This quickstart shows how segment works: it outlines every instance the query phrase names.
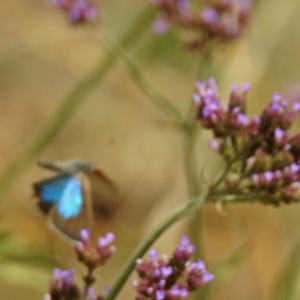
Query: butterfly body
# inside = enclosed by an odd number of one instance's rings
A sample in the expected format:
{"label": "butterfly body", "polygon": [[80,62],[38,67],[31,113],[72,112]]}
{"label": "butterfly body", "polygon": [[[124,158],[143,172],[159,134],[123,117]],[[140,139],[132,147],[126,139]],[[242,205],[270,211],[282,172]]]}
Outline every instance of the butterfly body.
{"label": "butterfly body", "polygon": [[90,163],[79,160],[75,160],[64,162],[48,160],[43,160],[38,162],[39,165],[57,173],[57,175],[38,182],[34,184],[35,195],[39,198],[38,206],[44,213],[49,215],[52,226],[72,239],[77,240],[81,229],[86,228],[91,228],[93,221],[93,207],[98,208],[98,215],[102,218],[110,217],[115,212],[118,205],[118,199],[116,189],[114,185],[103,173]]}

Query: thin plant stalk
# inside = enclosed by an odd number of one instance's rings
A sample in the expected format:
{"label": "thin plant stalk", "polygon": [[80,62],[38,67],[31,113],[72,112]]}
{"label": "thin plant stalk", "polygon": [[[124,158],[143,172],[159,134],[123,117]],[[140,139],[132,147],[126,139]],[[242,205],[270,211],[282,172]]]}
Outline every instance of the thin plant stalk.
{"label": "thin plant stalk", "polygon": [[102,43],[106,48],[109,51],[119,59],[124,65],[128,71],[131,77],[136,84],[152,103],[165,113],[176,120],[181,123],[183,122],[183,118],[179,111],[169,99],[159,91],[156,87],[138,66],[133,59],[116,40],[103,29],[102,28],[100,36]]}
{"label": "thin plant stalk", "polygon": [[[189,109],[186,117],[185,126],[185,158],[186,178],[188,185],[189,199],[195,197],[201,193],[200,186],[200,170],[198,167],[197,157],[196,153],[197,149],[197,143],[199,135],[199,124],[195,121],[196,108],[194,102],[190,101]],[[198,210],[195,214],[190,223],[190,228],[193,244],[196,245],[196,256],[205,259],[205,254],[204,235],[203,237],[204,229],[204,215],[202,210]],[[202,57],[202,62],[200,66],[200,75],[198,74],[200,80],[206,80],[212,73],[213,66],[212,59],[212,50],[208,48]]]}

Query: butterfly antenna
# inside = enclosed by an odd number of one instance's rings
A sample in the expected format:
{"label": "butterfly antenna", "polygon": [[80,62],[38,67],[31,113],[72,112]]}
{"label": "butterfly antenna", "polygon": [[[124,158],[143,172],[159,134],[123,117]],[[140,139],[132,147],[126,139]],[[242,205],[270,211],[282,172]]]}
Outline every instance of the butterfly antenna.
{"label": "butterfly antenna", "polygon": [[100,148],[100,150],[93,155],[92,160],[93,161],[103,152],[109,148],[115,143],[114,139],[112,139],[105,144],[105,145]]}

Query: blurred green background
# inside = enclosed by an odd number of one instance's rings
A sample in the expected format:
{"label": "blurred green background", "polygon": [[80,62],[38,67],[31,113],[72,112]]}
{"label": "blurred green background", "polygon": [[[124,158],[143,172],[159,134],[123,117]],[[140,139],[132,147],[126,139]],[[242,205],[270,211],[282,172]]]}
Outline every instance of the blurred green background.
{"label": "blurred green background", "polygon": [[[81,158],[92,161],[116,183],[123,198],[122,216],[108,223],[97,221],[97,234],[113,231],[116,235],[117,253],[110,263],[99,271],[98,288],[111,284],[128,256],[141,239],[173,208],[187,200],[187,187],[184,169],[183,136],[173,122],[152,104],[136,85],[121,64],[117,63],[97,85],[72,117],[36,158],[59,159]],[[47,6],[43,0],[11,1],[1,2],[0,22],[0,167],[3,172],[37,132],[42,123],[53,114],[68,93],[104,56],[104,49],[86,29],[69,25],[61,14]],[[300,208],[298,204],[276,208],[259,204],[226,205],[222,214],[212,205],[206,207],[204,237],[208,269],[217,275],[207,298],[211,300],[228,299],[233,300],[300,299],[300,264],[298,247],[300,219]],[[224,49],[216,58],[217,78],[222,98],[226,100],[232,83],[250,82],[252,86],[249,99],[249,111],[256,114],[269,101],[274,90],[289,96],[292,90],[297,92],[300,78],[300,28],[299,24],[300,2],[296,0],[257,1],[251,24],[244,38]],[[64,268],[78,267],[72,247],[49,230],[45,219],[38,211],[32,196],[32,183],[51,174],[39,169],[33,161],[0,204],[0,293],[1,299],[30,300],[41,299],[46,290],[53,266]],[[138,39],[130,44],[129,51],[145,74],[172,100],[182,113],[186,113],[197,76],[198,54],[186,52],[174,33],[155,37],[149,24]],[[102,22],[108,31],[117,38],[121,37],[127,25],[149,4],[139,0],[117,1],[102,0],[101,5]],[[199,144],[198,159],[207,185],[220,167],[221,160],[206,147],[210,136],[203,131]],[[155,246],[163,253],[170,253],[178,243],[181,235],[187,233],[188,224],[186,220],[176,225],[159,239]],[[135,293],[128,283],[119,299],[133,299]],[[112,138],[115,144],[100,155],[96,154]]]}

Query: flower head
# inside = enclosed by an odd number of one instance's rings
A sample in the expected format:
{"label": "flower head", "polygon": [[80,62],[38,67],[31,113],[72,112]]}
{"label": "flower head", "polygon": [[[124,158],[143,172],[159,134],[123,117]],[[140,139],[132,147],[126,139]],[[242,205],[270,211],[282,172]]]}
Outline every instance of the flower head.
{"label": "flower head", "polygon": [[157,250],[150,250],[149,255],[149,260],[144,261],[141,259],[137,259],[136,270],[140,279],[132,282],[133,286],[138,293],[138,295],[135,299],[143,300],[147,299],[160,300],[178,300],[187,297],[190,292],[200,287],[214,278],[206,269],[203,261],[193,262],[190,259],[194,251],[194,246],[192,245],[187,237],[183,237],[180,244],[175,250],[172,257],[170,259],[165,255],[159,258]]}
{"label": "flower head", "polygon": [[98,9],[96,5],[93,0],[50,0],[51,5],[58,8],[59,9],[64,13],[65,13],[67,17],[71,23],[81,23],[94,21],[97,18],[98,14]]}
{"label": "flower head", "polygon": [[83,262],[86,266],[88,271],[86,275],[82,276],[84,283],[84,290],[80,288],[75,279],[75,270],[73,269],[64,271],[58,268],[54,269],[52,278],[50,282],[50,292],[44,295],[44,300],[80,300],[84,294],[84,299],[91,300],[104,300],[104,295],[108,294],[108,289],[103,290],[103,295],[97,295],[94,288],[92,286],[95,281],[95,278],[93,272],[98,266],[105,264],[115,251],[115,247],[111,245],[115,238],[112,233],[108,233],[104,236],[99,238],[95,246],[91,241],[91,231],[88,229],[82,229],[80,233],[81,240],[75,244],[75,250],[78,256],[79,261]]}
{"label": "flower head", "polygon": [[203,8],[199,11],[194,9],[189,0],[149,0],[155,6],[156,6],[159,12],[153,26],[154,31],[159,34],[167,32],[174,26],[178,25],[184,30],[189,32],[189,35],[193,37],[187,41],[187,46],[192,49],[198,49],[202,50],[207,45],[214,40],[221,40],[223,41],[235,39],[242,35],[250,19],[252,7],[252,0],[239,0],[235,1],[223,0],[207,0]]}
{"label": "flower head", "polygon": [[261,196],[262,202],[270,202],[276,204],[283,202],[289,203],[297,200],[300,193],[298,190],[300,179],[300,133],[291,135],[289,131],[299,111],[299,101],[290,102],[277,93],[273,95],[270,102],[263,110],[261,114],[250,117],[247,116],[247,98],[250,88],[250,84],[233,85],[229,98],[228,105],[222,105],[217,85],[213,78],[206,81],[196,83],[197,92],[193,97],[197,108],[196,118],[204,128],[211,130],[214,136],[209,144],[212,149],[222,156],[227,161],[234,161],[226,175],[224,183],[229,193],[245,194],[251,191],[257,191]]}
{"label": "flower head", "polygon": [[93,245],[90,238],[90,229],[83,229],[80,233],[81,237],[81,241],[77,242],[75,245],[75,250],[78,256],[78,259],[88,266],[89,268],[93,269],[100,265],[102,265],[106,263],[108,259],[112,256],[116,249],[115,247],[111,245],[115,238],[112,233],[108,233],[104,236],[99,238],[96,246]]}
{"label": "flower head", "polygon": [[76,282],[74,277],[75,271],[74,269],[64,271],[60,269],[57,268],[53,270],[53,274],[52,278],[50,282],[50,293],[45,295],[44,299],[79,299],[80,295],[80,290]]}

